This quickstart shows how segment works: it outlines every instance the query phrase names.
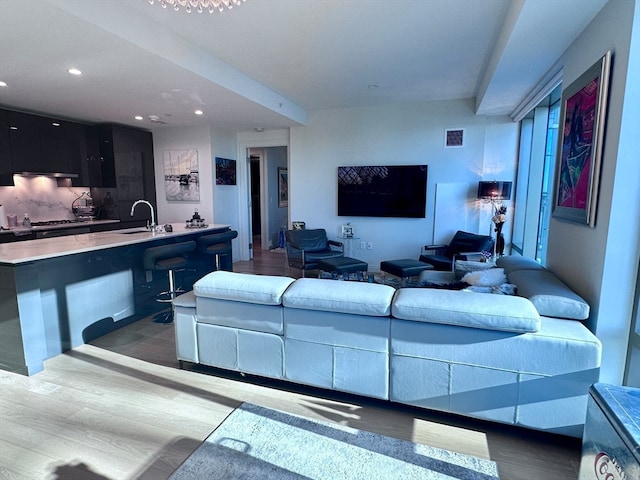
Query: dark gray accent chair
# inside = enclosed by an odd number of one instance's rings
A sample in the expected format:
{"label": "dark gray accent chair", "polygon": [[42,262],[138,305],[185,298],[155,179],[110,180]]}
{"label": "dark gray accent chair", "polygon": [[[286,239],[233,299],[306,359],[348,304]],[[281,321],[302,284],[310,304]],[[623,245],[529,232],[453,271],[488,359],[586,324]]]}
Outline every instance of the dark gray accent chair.
{"label": "dark gray accent chair", "polygon": [[306,229],[304,230],[288,230],[285,235],[285,248],[288,266],[291,268],[301,269],[303,278],[306,270],[317,270],[319,261],[324,259],[342,257],[344,256],[344,247],[343,243],[331,240],[328,240],[325,229]]}
{"label": "dark gray accent chair", "polygon": [[488,252],[493,253],[494,247],[494,239],[488,235],[481,235],[458,230],[448,245],[428,245],[424,246],[419,261],[433,265],[434,269],[440,271],[453,271],[456,260],[479,260],[482,252]]}

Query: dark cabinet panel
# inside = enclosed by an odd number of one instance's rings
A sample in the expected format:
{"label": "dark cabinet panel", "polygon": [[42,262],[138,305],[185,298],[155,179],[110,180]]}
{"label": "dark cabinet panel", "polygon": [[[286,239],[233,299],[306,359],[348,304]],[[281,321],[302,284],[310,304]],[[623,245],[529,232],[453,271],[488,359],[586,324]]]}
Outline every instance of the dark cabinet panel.
{"label": "dark cabinet panel", "polygon": [[[119,219],[123,226],[144,225],[150,217],[149,209],[142,205],[136,209],[133,216],[130,215],[131,206],[136,200],[143,199],[148,201],[156,208],[153,144],[152,136],[150,132],[127,127],[112,125],[101,125],[97,127],[100,156],[100,165],[94,165],[92,179],[92,186],[101,187],[92,192],[94,199],[99,199],[106,217]],[[108,206],[105,201],[108,192],[109,196]]]}
{"label": "dark cabinet panel", "polygon": [[12,164],[15,171],[26,172],[30,172],[43,171],[43,161],[40,140],[40,130],[43,122],[40,117],[20,112],[7,111],[7,119],[9,134],[9,145]]}
{"label": "dark cabinet panel", "polygon": [[83,168],[83,161],[86,149],[85,126],[79,123],[43,116],[8,110],[6,114],[9,153],[13,170],[19,172],[55,173],[74,174],[82,178]]}
{"label": "dark cabinet panel", "polygon": [[41,130],[42,134],[41,141],[42,154],[44,165],[47,171],[80,174],[79,169],[81,168],[84,137],[84,126],[76,123],[45,118]]}
{"label": "dark cabinet panel", "polygon": [[13,168],[10,155],[9,140],[9,133],[5,110],[0,109],[0,186],[13,186]]}
{"label": "dark cabinet panel", "polygon": [[89,187],[116,187],[115,168],[113,157],[113,148],[110,128],[109,130],[98,126],[91,126],[86,128],[85,136],[86,142],[86,159],[85,163],[89,181],[88,180]]}

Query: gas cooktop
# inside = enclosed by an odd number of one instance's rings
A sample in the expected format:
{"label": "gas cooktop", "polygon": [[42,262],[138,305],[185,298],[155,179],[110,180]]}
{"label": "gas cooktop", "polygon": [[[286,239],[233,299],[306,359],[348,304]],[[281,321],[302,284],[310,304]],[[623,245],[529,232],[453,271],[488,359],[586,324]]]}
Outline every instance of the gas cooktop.
{"label": "gas cooktop", "polygon": [[63,219],[61,220],[54,220],[31,222],[32,227],[33,226],[49,226],[62,225],[67,224],[82,223],[82,221],[77,219],[70,220],[68,219]]}

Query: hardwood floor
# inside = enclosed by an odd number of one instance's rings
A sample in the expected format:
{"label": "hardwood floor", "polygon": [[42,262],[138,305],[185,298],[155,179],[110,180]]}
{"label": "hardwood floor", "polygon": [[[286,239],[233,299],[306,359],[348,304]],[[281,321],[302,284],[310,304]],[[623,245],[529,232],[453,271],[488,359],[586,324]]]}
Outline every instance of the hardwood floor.
{"label": "hardwood floor", "polygon": [[[580,442],[576,439],[543,434],[347,395],[203,368],[181,371],[175,358],[173,327],[144,319],[48,361],[43,372],[31,377],[0,371],[0,479],[54,479],[67,480],[164,479],[244,400],[289,412],[497,461],[501,480],[576,480],[580,457]],[[284,253],[257,252],[253,261],[234,263],[234,270],[267,274],[284,274]]]}

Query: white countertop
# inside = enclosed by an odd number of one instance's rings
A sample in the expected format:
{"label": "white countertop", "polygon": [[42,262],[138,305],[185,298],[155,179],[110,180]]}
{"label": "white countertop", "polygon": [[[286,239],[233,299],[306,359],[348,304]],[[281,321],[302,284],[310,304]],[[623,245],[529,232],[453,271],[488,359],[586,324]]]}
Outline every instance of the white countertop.
{"label": "white countertop", "polygon": [[122,246],[147,242],[154,239],[167,238],[194,233],[202,233],[215,230],[229,228],[229,225],[221,224],[215,224],[202,228],[188,228],[183,224],[173,224],[173,232],[154,233],[146,230],[142,227],[66,236],[0,244],[0,264],[16,265],[35,260],[40,260]]}

